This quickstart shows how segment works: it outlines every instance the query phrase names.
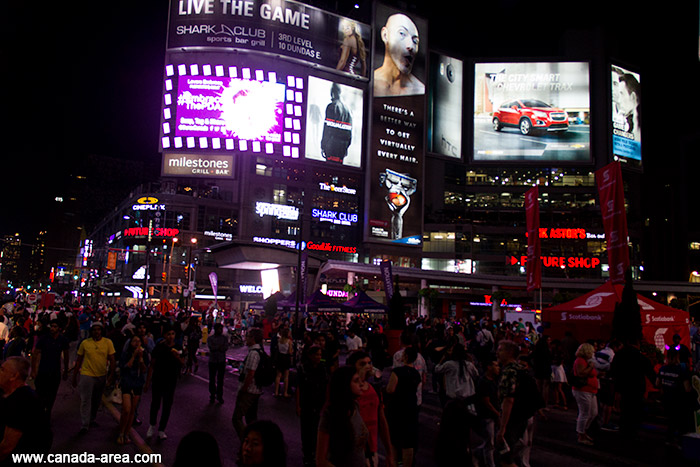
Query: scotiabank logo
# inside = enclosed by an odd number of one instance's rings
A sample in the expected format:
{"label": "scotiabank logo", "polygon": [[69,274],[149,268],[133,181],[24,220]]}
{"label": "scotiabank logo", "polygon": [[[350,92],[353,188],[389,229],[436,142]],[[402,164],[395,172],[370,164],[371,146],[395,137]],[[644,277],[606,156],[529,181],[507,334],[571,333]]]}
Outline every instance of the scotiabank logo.
{"label": "scotiabank logo", "polygon": [[561,315],[561,321],[602,321],[603,316],[599,314],[577,314],[573,313],[563,312]]}

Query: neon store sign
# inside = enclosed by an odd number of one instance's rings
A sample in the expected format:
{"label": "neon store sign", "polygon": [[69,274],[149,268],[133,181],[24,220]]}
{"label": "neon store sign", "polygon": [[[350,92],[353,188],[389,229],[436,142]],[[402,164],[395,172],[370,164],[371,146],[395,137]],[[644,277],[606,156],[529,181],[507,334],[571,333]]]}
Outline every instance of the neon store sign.
{"label": "neon store sign", "polygon": [[299,216],[299,209],[293,206],[276,204],[261,202],[257,202],[255,211],[260,217],[267,216],[272,216],[278,219],[289,220],[298,220]]}
{"label": "neon store sign", "polygon": [[[598,258],[570,257],[556,256],[541,256],[540,259],[544,267],[561,268],[573,268],[594,269],[601,265],[601,260]],[[527,256],[521,256],[519,262],[516,257],[510,256],[510,265],[514,265],[520,263],[521,266],[525,266],[527,262]]]}
{"label": "neon store sign", "polygon": [[312,211],[312,217],[321,220],[319,221],[331,222],[335,224],[344,225],[351,225],[358,222],[358,214],[341,212],[329,210],[325,210],[313,208]]}
{"label": "neon store sign", "polygon": [[539,238],[542,239],[604,239],[606,234],[601,234],[588,232],[584,229],[580,228],[539,228]]}
{"label": "neon store sign", "polygon": [[330,252],[337,252],[349,254],[357,254],[357,248],[348,246],[336,245],[326,242],[319,243],[315,243],[310,241],[305,246],[310,250]]}
{"label": "neon store sign", "polygon": [[123,231],[123,236],[128,237],[149,236],[149,230],[151,235],[155,237],[174,237],[180,234],[179,229],[173,228],[157,228],[149,229],[149,227],[131,227],[133,228],[128,228]]}

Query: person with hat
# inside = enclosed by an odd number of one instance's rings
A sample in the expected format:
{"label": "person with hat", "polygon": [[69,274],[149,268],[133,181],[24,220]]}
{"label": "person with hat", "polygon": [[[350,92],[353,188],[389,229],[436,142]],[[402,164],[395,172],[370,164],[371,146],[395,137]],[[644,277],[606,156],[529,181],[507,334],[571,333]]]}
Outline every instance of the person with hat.
{"label": "person with hat", "polygon": [[[80,396],[81,434],[86,433],[91,425],[96,426],[95,420],[101,400],[101,396],[108,382],[113,380],[116,366],[115,351],[113,343],[109,338],[103,337],[104,328],[102,322],[94,321],[91,326],[91,337],[82,341],[78,349],[73,378],[73,387],[78,387]],[[80,382],[78,386],[78,376],[80,372]]]}

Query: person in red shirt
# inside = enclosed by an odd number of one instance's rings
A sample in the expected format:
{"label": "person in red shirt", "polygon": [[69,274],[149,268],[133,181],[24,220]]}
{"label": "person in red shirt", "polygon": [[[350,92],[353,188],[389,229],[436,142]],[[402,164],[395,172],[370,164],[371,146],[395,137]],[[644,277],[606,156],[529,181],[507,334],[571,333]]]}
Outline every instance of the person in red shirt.
{"label": "person in red shirt", "polygon": [[347,360],[347,365],[355,368],[361,378],[362,384],[362,394],[358,397],[357,402],[359,408],[359,412],[370,434],[368,442],[370,461],[370,465],[377,466],[378,439],[381,435],[381,440],[387,451],[386,455],[387,465],[393,465],[393,454],[388,425],[385,415],[383,403],[374,387],[368,381],[371,376],[374,369],[369,354],[362,350],[358,350],[350,355]]}

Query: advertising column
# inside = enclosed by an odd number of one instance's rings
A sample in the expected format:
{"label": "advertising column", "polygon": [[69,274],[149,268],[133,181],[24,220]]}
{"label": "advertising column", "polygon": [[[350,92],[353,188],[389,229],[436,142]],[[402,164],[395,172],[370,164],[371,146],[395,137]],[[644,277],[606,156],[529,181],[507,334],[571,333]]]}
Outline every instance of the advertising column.
{"label": "advertising column", "polygon": [[365,237],[371,241],[420,246],[422,242],[423,198],[423,168],[425,152],[424,129],[426,98],[425,88],[426,76],[427,22],[382,5],[377,5],[375,16],[375,36],[373,82],[372,127],[367,176],[368,193],[366,210],[368,217]]}

